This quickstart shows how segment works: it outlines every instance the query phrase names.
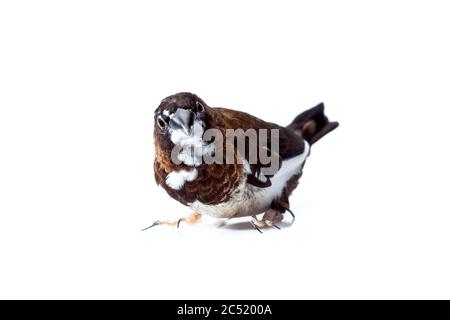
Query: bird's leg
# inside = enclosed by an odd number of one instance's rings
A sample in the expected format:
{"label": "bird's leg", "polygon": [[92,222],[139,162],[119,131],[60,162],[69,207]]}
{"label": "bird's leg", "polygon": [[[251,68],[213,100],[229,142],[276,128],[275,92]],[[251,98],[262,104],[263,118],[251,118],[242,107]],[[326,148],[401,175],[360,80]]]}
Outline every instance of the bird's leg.
{"label": "bird's leg", "polygon": [[250,222],[255,229],[260,233],[262,233],[261,228],[263,228],[267,226],[264,222],[265,221],[258,220],[256,216],[253,216]]}
{"label": "bird's leg", "polygon": [[199,222],[201,219],[201,214],[195,212],[177,220],[158,220],[148,227],[147,227],[141,230],[144,231],[151,228],[155,226],[166,225],[171,226],[175,226],[179,228],[181,222],[184,222],[189,225]]}
{"label": "bird's leg", "polygon": [[200,213],[194,212],[190,214],[183,218],[180,218],[177,222],[177,229],[182,221],[189,225],[194,224],[200,221],[202,216]]}

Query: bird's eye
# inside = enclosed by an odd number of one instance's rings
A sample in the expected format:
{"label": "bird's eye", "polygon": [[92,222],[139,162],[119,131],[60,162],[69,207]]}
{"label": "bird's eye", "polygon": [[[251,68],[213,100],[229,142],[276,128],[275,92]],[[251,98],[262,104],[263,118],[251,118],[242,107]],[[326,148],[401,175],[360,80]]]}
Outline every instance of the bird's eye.
{"label": "bird's eye", "polygon": [[157,121],[158,126],[162,129],[164,129],[166,127],[166,123],[162,118],[158,118]]}
{"label": "bird's eye", "polygon": [[204,106],[203,105],[203,104],[198,101],[196,103],[196,111],[199,112],[204,112],[205,110]]}

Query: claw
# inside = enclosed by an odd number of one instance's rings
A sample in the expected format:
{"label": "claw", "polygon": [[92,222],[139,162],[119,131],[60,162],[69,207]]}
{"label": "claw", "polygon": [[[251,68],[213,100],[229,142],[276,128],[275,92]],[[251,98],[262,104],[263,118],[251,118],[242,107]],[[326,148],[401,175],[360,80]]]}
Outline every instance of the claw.
{"label": "claw", "polygon": [[180,226],[180,223],[185,220],[184,218],[180,218],[177,223],[177,230]]}
{"label": "claw", "polygon": [[250,222],[255,229],[260,233],[262,234],[263,233],[259,227],[252,221],[250,221]]}
{"label": "claw", "polygon": [[281,228],[275,224],[273,224],[271,225],[279,230],[281,230]]}
{"label": "claw", "polygon": [[295,216],[293,212],[288,208],[283,208],[290,213],[293,219],[294,220],[295,220]]}
{"label": "claw", "polygon": [[161,224],[160,220],[155,221],[151,226],[150,224],[150,226],[143,229],[140,231],[144,231],[149,229],[153,227]]}
{"label": "claw", "polygon": [[296,218],[294,214],[289,208],[283,207],[282,207],[283,209],[289,212],[292,217],[292,220],[290,224],[292,225],[294,222]]}

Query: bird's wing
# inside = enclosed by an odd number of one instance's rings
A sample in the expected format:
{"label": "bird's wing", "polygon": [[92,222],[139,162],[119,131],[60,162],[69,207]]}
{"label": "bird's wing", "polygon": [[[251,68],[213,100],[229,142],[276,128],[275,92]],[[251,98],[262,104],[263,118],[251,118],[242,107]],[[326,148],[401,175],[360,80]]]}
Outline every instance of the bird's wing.
{"label": "bird's wing", "polygon": [[[241,129],[245,132],[249,129],[256,129],[254,130],[264,129],[268,130],[266,143],[265,143],[267,150],[264,150],[269,157],[276,157],[281,167],[283,161],[294,157],[303,153],[305,148],[304,140],[302,136],[290,129],[273,123],[267,122],[244,112],[223,108],[214,108],[222,115],[223,126],[227,129]],[[251,163],[249,152],[249,139],[246,139],[245,147],[245,158],[250,164],[247,173],[247,182],[252,185],[262,188],[271,186],[271,177],[275,174],[269,174],[265,175],[261,174],[264,168],[270,167],[270,163],[266,164],[262,163],[259,156],[260,154],[261,143],[257,143],[257,149],[258,155],[256,163]],[[279,138],[278,149],[271,144],[271,129],[279,129]],[[262,136],[258,135],[258,139]]]}

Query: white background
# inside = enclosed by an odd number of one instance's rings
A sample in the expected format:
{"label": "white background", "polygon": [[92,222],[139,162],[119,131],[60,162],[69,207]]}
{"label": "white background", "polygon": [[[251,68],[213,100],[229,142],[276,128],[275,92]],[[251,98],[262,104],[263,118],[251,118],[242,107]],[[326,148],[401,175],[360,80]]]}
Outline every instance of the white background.
{"label": "white background", "polygon": [[[450,94],[450,13],[447,1],[271,1],[83,1],[1,1],[0,12],[0,298],[334,298],[450,298],[449,122]],[[290,200],[297,219],[293,227],[269,230],[262,235],[242,223],[220,229],[211,217],[200,225],[176,229],[165,227],[144,232],[139,230],[160,218],[179,217],[191,212],[158,189],[153,179],[153,112],[163,97],[181,91],[195,92],[211,106],[232,107],[280,124],[287,124],[300,112],[324,100],[329,118],[340,121],[340,127],[313,147],[301,184]]]}

